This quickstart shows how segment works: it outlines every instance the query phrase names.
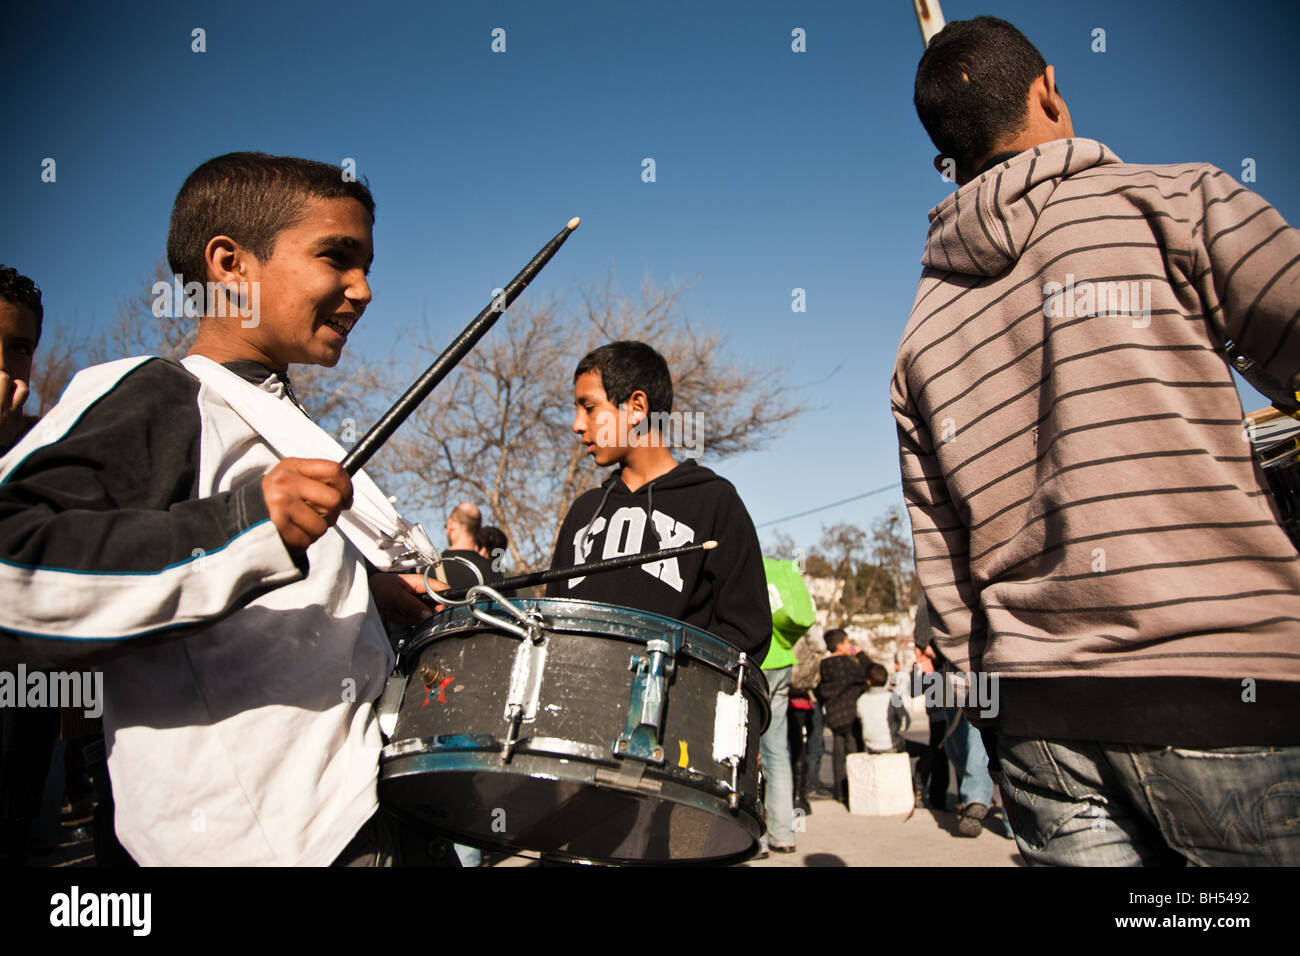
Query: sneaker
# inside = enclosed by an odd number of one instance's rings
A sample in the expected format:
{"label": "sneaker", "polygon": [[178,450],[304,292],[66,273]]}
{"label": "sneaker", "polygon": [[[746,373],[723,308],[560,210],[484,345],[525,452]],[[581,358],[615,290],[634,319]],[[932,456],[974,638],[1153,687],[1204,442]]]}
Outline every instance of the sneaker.
{"label": "sneaker", "polygon": [[983,820],[988,811],[988,807],[981,803],[974,803],[963,806],[959,812],[958,833],[966,837],[977,837],[983,829]]}
{"label": "sneaker", "polygon": [[781,845],[772,843],[768,845],[771,852],[787,854],[796,852],[797,847],[793,844],[789,845]]}

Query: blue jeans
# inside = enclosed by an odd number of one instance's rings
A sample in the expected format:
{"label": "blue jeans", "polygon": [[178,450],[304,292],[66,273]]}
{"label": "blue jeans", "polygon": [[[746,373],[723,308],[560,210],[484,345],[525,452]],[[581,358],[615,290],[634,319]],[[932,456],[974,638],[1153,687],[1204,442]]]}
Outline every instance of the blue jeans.
{"label": "blue jeans", "polygon": [[822,761],[825,749],[824,740],[824,720],[820,701],[814,701],[808,734],[807,749],[807,786],[810,793],[822,785],[820,776]]}
{"label": "blue jeans", "polygon": [[[958,798],[960,804],[980,803],[987,807],[991,804],[993,793],[993,783],[988,770],[988,759],[980,733],[964,717],[945,742],[945,750],[958,776]],[[944,710],[951,727],[959,712],[955,710]]]}
{"label": "blue jeans", "polygon": [[771,707],[771,719],[767,729],[760,739],[760,750],[766,781],[765,805],[768,833],[762,838],[762,846],[766,849],[770,842],[780,846],[792,846],[796,843],[793,828],[793,783],[787,731],[787,710],[792,666],[763,672],[768,684]]}
{"label": "blue jeans", "polygon": [[1046,740],[1000,737],[998,749],[1004,786],[1014,803],[1014,824],[1019,851],[1031,864],[1106,866],[1173,865],[1300,865],[1300,747],[1245,746],[1203,750],[1068,740]]}

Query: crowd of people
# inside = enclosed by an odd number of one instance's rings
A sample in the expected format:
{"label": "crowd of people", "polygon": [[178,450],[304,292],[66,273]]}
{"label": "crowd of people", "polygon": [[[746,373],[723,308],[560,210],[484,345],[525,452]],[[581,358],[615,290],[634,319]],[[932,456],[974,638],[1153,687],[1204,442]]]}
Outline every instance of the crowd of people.
{"label": "crowd of people", "polygon": [[[788,761],[793,784],[789,808],[777,798],[767,801],[769,830],[791,835],[788,843],[767,843],[766,851],[791,852],[797,848],[794,814],[812,815],[812,799],[830,799],[850,807],[847,757],[852,754],[906,754],[910,757],[915,806],[941,812],[950,811],[949,762],[956,770],[955,833],[964,837],[978,837],[996,800],[980,735],[960,709],[925,704],[929,738],[925,744],[905,736],[912,723],[907,698],[923,698],[920,677],[944,666],[941,658],[937,658],[922,601],[911,642],[903,635],[891,667],[875,661],[841,628],[810,627],[790,648],[795,660],[789,686],[784,748],[774,742],[772,760]],[[828,787],[821,778],[828,731],[831,738],[831,783]],[[1008,838],[1013,835],[1004,811],[1001,828]],[[783,827],[776,815],[787,813]]]}

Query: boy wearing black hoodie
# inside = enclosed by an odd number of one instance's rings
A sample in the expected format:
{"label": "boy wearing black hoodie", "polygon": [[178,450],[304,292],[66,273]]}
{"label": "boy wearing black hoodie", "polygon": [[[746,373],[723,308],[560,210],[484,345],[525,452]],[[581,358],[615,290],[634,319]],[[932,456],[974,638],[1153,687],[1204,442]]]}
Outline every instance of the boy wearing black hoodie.
{"label": "boy wearing black hoodie", "polygon": [[678,463],[664,443],[660,425],[672,407],[672,379],[665,360],[650,345],[621,340],[593,350],[580,361],[574,374],[575,416],[573,428],[599,466],[620,466],[601,486],[580,496],[567,513],[556,542],[552,568],[717,539],[718,548],[602,574],[569,579],[549,584],[546,596],[587,599],[658,613],[708,631],[761,662],[768,648],[772,626],[760,547],[752,521],[732,484],[691,459]]}

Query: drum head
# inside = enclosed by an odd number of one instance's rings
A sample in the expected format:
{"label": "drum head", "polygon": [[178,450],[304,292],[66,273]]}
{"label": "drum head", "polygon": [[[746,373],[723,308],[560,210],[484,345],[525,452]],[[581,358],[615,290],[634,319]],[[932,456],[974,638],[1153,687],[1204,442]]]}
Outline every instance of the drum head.
{"label": "drum head", "polygon": [[[755,665],[745,665],[743,691],[749,716],[745,755],[737,780],[738,800],[730,801],[731,768],[715,760],[714,735],[720,694],[734,697],[740,672],[738,652],[713,636],[657,615],[580,600],[516,601],[541,613],[546,623],[546,656],[534,717],[520,726],[517,744],[507,761],[502,758],[511,670],[522,639],[477,621],[461,608],[426,622],[403,654],[403,668],[411,673],[390,745],[381,754],[380,799],[388,808],[457,842],[510,852],[532,851],[568,860],[625,864],[710,864],[740,861],[756,853],[764,812],[757,798],[757,742],[768,715],[765,680]],[[666,688],[659,762],[615,756],[617,741],[627,728],[637,658],[646,656],[646,641],[660,639],[672,633],[679,647]]]}

